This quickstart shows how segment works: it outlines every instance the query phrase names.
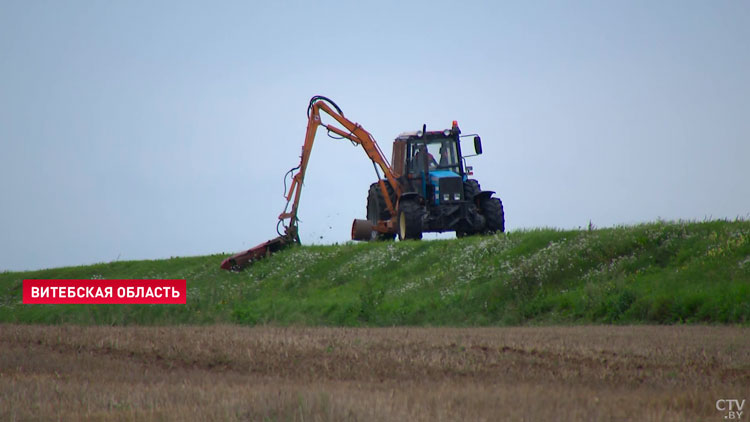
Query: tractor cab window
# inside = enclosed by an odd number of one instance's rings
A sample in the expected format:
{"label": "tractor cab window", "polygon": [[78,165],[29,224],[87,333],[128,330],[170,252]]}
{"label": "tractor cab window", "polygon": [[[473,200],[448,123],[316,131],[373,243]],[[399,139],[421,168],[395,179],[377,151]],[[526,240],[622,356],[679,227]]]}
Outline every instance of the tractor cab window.
{"label": "tractor cab window", "polygon": [[446,170],[458,173],[459,171],[459,166],[456,148],[455,147],[455,143],[451,140],[436,140],[427,144],[427,148],[430,154],[434,157],[434,161],[429,169],[434,170]]}
{"label": "tractor cab window", "polygon": [[416,174],[423,172],[427,169],[431,170],[436,168],[437,162],[433,154],[429,150],[425,144],[415,144],[413,150],[414,155],[411,161],[411,171]]}
{"label": "tractor cab window", "polygon": [[437,139],[424,143],[413,144],[411,149],[412,158],[410,161],[410,171],[417,174],[425,170],[425,166],[429,171],[440,170],[446,170],[458,173],[459,169],[458,155],[455,142],[451,140]]}

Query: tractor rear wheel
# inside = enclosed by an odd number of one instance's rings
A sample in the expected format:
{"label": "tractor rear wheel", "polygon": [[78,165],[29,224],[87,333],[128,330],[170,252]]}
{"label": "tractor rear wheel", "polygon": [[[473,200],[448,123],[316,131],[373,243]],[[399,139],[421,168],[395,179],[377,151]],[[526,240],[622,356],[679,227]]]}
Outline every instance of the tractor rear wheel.
{"label": "tractor rear wheel", "polygon": [[399,219],[398,218],[399,226],[398,234],[399,240],[404,240],[411,239],[418,240],[422,238],[422,209],[418,202],[414,200],[405,200],[400,202],[398,211]]}
{"label": "tractor rear wheel", "polygon": [[[390,212],[389,212],[381,189],[379,183],[373,183],[370,187],[368,194],[367,207],[367,220],[371,222],[373,225],[377,225],[379,220],[387,220],[391,218]],[[373,231],[373,240],[394,240],[396,234],[391,234],[381,233]],[[392,201],[392,203],[395,203],[395,199],[393,194],[393,190],[389,183],[385,181],[387,190]]]}
{"label": "tractor rear wheel", "polygon": [[490,197],[485,199],[480,202],[480,209],[486,220],[487,225],[486,229],[487,233],[504,232],[505,228],[504,223],[504,211],[502,203],[499,198]]}

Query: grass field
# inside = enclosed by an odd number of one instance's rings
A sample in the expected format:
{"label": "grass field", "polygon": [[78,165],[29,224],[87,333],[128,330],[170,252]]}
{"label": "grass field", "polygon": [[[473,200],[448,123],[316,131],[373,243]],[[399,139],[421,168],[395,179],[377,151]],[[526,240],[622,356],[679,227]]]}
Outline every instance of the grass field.
{"label": "grass field", "polygon": [[311,421],[344,420],[370,421],[541,420],[721,421],[725,415],[714,407],[718,399],[750,399],[750,328],[690,326],[603,326],[483,328],[331,328],[210,326],[132,327],[0,325],[0,420],[122,420]]}
{"label": "grass field", "polygon": [[[216,323],[363,326],[418,325],[465,326],[579,323],[744,323],[750,322],[750,221],[665,222],[592,230],[567,230],[541,229],[459,239],[296,247],[280,252],[238,274],[218,269],[224,255],[145,261],[115,262],[86,266],[0,274],[0,322],[21,323],[61,323],[117,325],[140,324],[197,324]],[[22,280],[31,278],[185,278],[188,286],[187,305],[73,306],[56,305],[28,306],[21,304]]]}

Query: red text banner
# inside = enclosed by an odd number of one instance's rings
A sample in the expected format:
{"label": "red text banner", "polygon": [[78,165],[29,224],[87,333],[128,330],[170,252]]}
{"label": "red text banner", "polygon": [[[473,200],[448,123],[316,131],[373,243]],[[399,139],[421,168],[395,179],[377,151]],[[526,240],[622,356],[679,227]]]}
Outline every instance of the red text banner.
{"label": "red text banner", "polygon": [[43,280],[23,280],[23,304],[186,304],[186,280],[98,280],[70,279],[62,280],[47,279]]}

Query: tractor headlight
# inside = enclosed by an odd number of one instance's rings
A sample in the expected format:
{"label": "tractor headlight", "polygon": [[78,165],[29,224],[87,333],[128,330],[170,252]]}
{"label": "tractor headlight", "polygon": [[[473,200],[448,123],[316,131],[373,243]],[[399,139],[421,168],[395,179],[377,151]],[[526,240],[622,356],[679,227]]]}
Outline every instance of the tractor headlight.
{"label": "tractor headlight", "polygon": [[460,201],[461,197],[460,193],[454,193],[454,200],[456,201]]}
{"label": "tractor headlight", "polygon": [[448,201],[450,200],[450,194],[443,194],[443,200],[447,202]]}

